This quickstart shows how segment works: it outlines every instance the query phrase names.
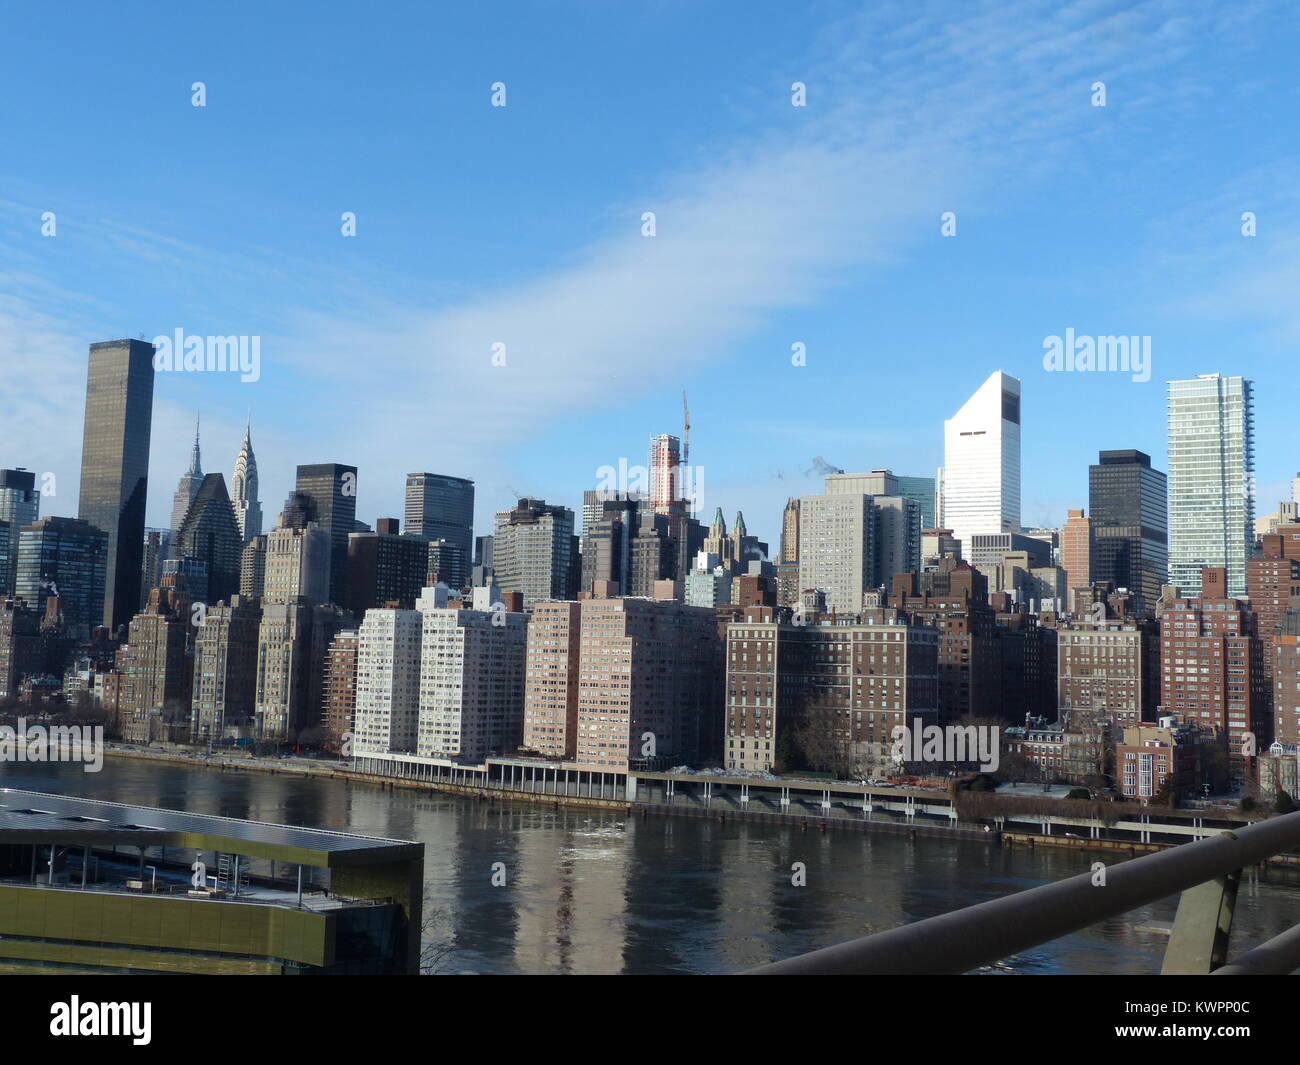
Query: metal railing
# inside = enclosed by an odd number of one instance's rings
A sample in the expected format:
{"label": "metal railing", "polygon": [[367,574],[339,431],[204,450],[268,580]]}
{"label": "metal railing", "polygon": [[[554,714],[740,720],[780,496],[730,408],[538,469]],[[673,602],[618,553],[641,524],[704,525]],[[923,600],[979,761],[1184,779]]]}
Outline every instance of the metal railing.
{"label": "metal railing", "polygon": [[926,975],[963,973],[1080,930],[1095,923],[1182,892],[1162,971],[1166,974],[1203,974],[1288,973],[1300,966],[1300,925],[1254,949],[1229,966],[1225,960],[1240,871],[1300,845],[1300,811],[1092,872],[753,969],[748,974],[777,975]]}

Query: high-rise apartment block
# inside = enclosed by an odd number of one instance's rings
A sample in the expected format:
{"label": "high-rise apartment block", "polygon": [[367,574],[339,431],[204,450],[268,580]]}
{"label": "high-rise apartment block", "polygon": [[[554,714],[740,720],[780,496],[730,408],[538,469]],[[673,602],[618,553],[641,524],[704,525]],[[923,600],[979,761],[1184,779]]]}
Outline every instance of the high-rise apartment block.
{"label": "high-rise apartment block", "polygon": [[332,605],[314,606],[300,599],[288,603],[264,603],[258,635],[258,661],[254,712],[256,737],[269,742],[293,742],[304,730],[320,728],[323,703],[324,658],[329,644],[338,631],[351,625],[351,615]]}
{"label": "high-rise apartment block", "polygon": [[1133,617],[1092,619],[1085,616],[1060,625],[1056,628],[1058,669],[1057,704],[1060,719],[1076,730],[1102,724],[1133,726],[1152,719],[1158,709],[1160,693],[1160,633],[1154,622]]}
{"label": "high-rise apartment block", "polygon": [[572,760],[576,756],[579,683],[581,665],[582,603],[573,601],[555,600],[535,603],[529,622],[526,655],[525,709],[523,747],[548,758]]}
{"label": "high-rise apartment block", "polygon": [[107,538],[104,584],[100,597],[103,611],[102,623],[115,631],[137,612],[146,505],[154,379],[153,346],[137,339],[90,344],[88,366],[78,517],[104,532]]}
{"label": "high-rise apartment block", "polygon": [[852,622],[801,624],[778,620],[771,609],[752,608],[727,628],[725,766],[739,772],[799,769],[835,772],[840,778],[882,771],[892,763],[895,727],[931,724],[938,720],[938,630],[926,624],[910,624],[898,610],[871,607]]}
{"label": "high-rise apartment block", "polygon": [[876,553],[876,507],[869,495],[843,493],[801,497],[800,503],[799,582],[802,590],[816,589],[825,593],[828,611],[855,614],[862,608],[864,592],[877,586]]}
{"label": "high-rise apartment block", "polygon": [[289,603],[300,598],[310,605],[323,605],[329,600],[329,575],[331,563],[331,545],[328,532],[313,522],[309,522],[303,527],[280,525],[265,536],[265,547],[262,598],[268,603]]}
{"label": "high-rise apartment block", "polygon": [[358,631],[357,670],[353,751],[359,754],[407,753],[414,750],[418,736],[422,642],[421,614],[412,608],[376,608],[367,611]]}
{"label": "high-rise apartment block", "polygon": [[338,632],[327,648],[324,671],[324,702],[323,723],[325,731],[325,744],[330,750],[350,752],[355,720],[356,695],[359,636],[355,629]]}
{"label": "high-rise apartment block", "polygon": [[227,602],[208,606],[194,636],[193,681],[191,704],[191,736],[194,743],[213,742],[233,738],[250,738],[254,733],[261,606],[236,594]]}
{"label": "high-rise apartment block", "polygon": [[417,605],[422,621],[419,705],[416,754],[434,758],[479,762],[491,755],[512,753],[522,740],[524,710],[525,649],[528,618],[523,614],[492,608],[494,588],[475,589],[475,608],[450,604],[445,586],[425,588]]}
{"label": "high-rise apartment block", "polygon": [[241,552],[240,571],[240,595],[246,598],[260,598],[264,593],[267,540],[266,534],[260,534],[250,539],[244,546]]}
{"label": "high-rise apartment block", "polygon": [[649,488],[650,504],[655,513],[664,514],[684,512],[685,504],[682,477],[681,441],[678,437],[667,434],[651,436],[649,452]]}
{"label": "high-rise apartment block", "polygon": [[40,616],[21,599],[5,597],[0,599],[0,699],[17,698],[21,679],[41,668],[43,658],[39,628]]}
{"label": "high-rise apartment block", "polygon": [[1202,570],[1221,567],[1227,571],[1227,595],[1234,597],[1246,596],[1246,564],[1254,543],[1254,448],[1253,383],[1240,377],[1226,377],[1215,374],[1169,382],[1169,517],[1170,549],[1169,580],[1186,598],[1199,595]]}
{"label": "high-rise apartment block", "polygon": [[1295,603],[1279,620],[1273,642],[1272,656],[1273,666],[1271,700],[1275,740],[1289,748],[1300,747],[1300,603]]}
{"label": "high-rise apartment block", "polygon": [[126,682],[120,709],[124,735],[136,741],[148,741],[157,735],[155,724],[173,726],[187,733],[190,725],[192,674],[187,649],[191,618],[189,596],[182,576],[165,577],[163,587],[152,590],[146,609],[129,622],[125,664]]}
{"label": "high-rise apartment block", "polygon": [[1227,734],[1234,779],[1244,780],[1250,750],[1263,751],[1271,740],[1271,721],[1266,709],[1266,682],[1255,615],[1245,601],[1229,595],[1227,572],[1221,567],[1206,568],[1197,583],[1202,589],[1199,596],[1182,596],[1168,603],[1161,613],[1161,714],[1177,716],[1178,721],[1217,729]]}
{"label": "high-rise apartment block", "polygon": [[581,568],[578,540],[574,533],[574,514],[569,508],[547,504],[541,500],[523,498],[513,510],[497,513],[493,545],[493,563],[496,583],[503,592],[520,592],[526,607],[540,600],[573,598],[576,594]]}
{"label": "high-rise apartment block", "polygon": [[966,562],[945,555],[932,570],[894,577],[889,603],[916,624],[932,625],[939,630],[938,665],[938,709],[945,722],[966,716],[1019,718],[1020,708],[1006,706],[1001,699],[1003,684],[1000,673],[1003,663],[997,641],[996,616],[990,604],[986,577]]}
{"label": "high-rise apartment block", "polygon": [[716,757],[721,748],[722,648],[714,611],[673,602],[636,598],[592,599],[574,603],[542,603],[536,608],[529,629],[525,713],[525,746],[589,770],[625,771],[630,767],[655,767]]}

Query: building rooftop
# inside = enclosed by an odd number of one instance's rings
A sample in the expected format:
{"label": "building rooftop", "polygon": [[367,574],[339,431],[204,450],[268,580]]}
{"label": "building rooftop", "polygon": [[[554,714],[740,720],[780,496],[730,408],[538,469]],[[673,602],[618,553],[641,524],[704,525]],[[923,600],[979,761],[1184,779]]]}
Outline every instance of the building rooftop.
{"label": "building rooftop", "polygon": [[274,824],[0,787],[0,843],[29,843],[34,837],[43,843],[89,845],[175,846],[232,853],[329,869],[419,859],[423,851],[423,844],[296,826]]}

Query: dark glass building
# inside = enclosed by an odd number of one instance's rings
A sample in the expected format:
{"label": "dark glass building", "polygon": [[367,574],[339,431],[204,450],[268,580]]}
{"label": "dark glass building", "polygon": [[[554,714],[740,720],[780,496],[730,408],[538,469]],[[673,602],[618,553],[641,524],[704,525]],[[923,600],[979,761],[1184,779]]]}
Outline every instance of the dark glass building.
{"label": "dark glass building", "polygon": [[1133,594],[1137,611],[1154,610],[1162,586],[1167,582],[1168,558],[1167,481],[1166,474],[1151,468],[1151,457],[1139,450],[1100,451],[1098,464],[1090,466],[1089,489],[1089,506],[1095,537],[1092,568],[1094,582],[1113,582],[1117,588],[1128,588]]}
{"label": "dark glass building", "polygon": [[346,600],[348,537],[355,529],[356,492],[358,483],[356,467],[333,463],[297,466],[295,492],[305,494],[311,506],[301,506],[302,511],[329,533],[330,540],[329,602],[342,607]]}
{"label": "dark glass building", "polygon": [[472,531],[475,496],[474,481],[466,479],[429,473],[409,473],[406,480],[405,525],[407,535],[420,537],[431,542],[444,539],[459,550],[451,555],[452,566],[446,582],[452,588],[468,587],[471,581],[471,567],[475,547]]}
{"label": "dark glass building", "polygon": [[[29,524],[19,534],[16,594],[39,612],[44,612],[49,596],[58,596],[60,610],[67,625],[84,633],[103,623],[105,612],[104,596],[108,551],[108,536],[100,528],[86,521],[63,517],[46,517]],[[131,587],[133,601],[139,589],[138,577]]]}
{"label": "dark glass building", "polygon": [[390,603],[398,603],[407,608],[413,608],[426,581],[431,545],[423,539],[400,533],[398,519],[382,518],[377,521],[377,531],[351,533],[348,546],[347,606],[359,619],[366,610]]}
{"label": "dark glass building", "polygon": [[90,345],[89,352],[78,517],[102,530],[108,536],[102,622],[113,630],[127,623],[138,609],[142,566],[154,379],[153,345],[140,340],[117,340]]}
{"label": "dark glass building", "polygon": [[35,487],[35,473],[24,469],[0,469],[0,523],[6,527],[0,530],[0,537],[4,538],[0,545],[0,591],[10,595],[13,591],[16,574],[18,541],[21,528],[36,520],[39,515],[39,494]]}
{"label": "dark glass building", "polygon": [[222,473],[204,475],[198,492],[176,534],[172,553],[178,558],[207,564],[207,588],[205,597],[193,596],[194,600],[212,605],[240,592],[241,559],[243,550],[243,541]]}

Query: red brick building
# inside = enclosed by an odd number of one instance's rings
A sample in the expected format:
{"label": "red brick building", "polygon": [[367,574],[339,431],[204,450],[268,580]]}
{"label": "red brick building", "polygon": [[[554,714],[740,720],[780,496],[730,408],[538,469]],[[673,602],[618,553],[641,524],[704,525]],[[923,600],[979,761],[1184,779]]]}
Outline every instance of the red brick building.
{"label": "red brick building", "polygon": [[1245,601],[1226,596],[1226,569],[1204,568],[1202,595],[1193,598],[1175,597],[1161,613],[1161,711],[1186,723],[1223,731],[1228,737],[1231,772],[1235,781],[1244,781],[1248,774],[1250,751],[1263,751],[1273,739],[1256,617]]}

